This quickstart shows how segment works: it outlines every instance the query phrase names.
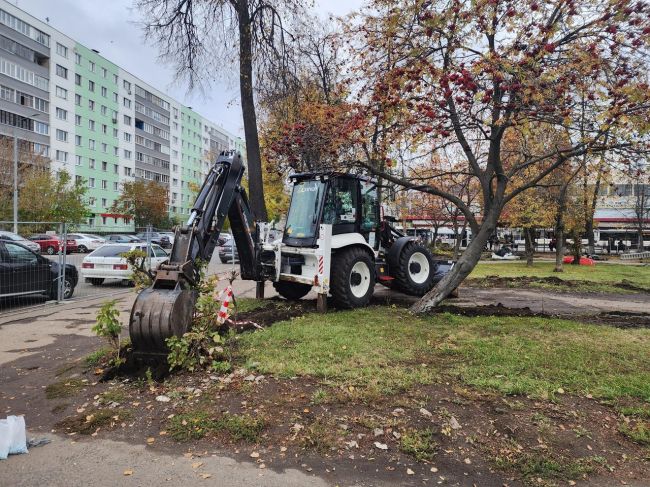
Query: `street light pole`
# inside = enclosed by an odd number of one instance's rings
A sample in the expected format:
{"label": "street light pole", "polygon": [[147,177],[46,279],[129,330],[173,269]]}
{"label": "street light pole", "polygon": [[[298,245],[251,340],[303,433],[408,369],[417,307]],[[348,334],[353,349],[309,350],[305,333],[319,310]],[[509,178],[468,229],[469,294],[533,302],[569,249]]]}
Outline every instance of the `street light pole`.
{"label": "street light pole", "polygon": [[18,232],[18,140],[15,127],[13,129],[13,172],[14,170],[13,179],[13,232],[17,234]]}

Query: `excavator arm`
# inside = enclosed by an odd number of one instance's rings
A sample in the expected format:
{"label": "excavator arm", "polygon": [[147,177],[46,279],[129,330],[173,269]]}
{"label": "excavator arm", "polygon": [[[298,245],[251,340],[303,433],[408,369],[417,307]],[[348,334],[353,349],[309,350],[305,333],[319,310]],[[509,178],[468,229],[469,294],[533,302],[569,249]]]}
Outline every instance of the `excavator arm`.
{"label": "excavator arm", "polygon": [[245,191],[241,186],[244,169],[241,155],[230,152],[222,152],[208,174],[197,196],[186,225],[176,229],[175,236],[168,263],[161,265],[151,286],[138,295],[131,311],[129,331],[134,350],[141,354],[163,354],[167,352],[166,339],[172,336],[182,336],[190,327],[198,294],[196,289],[200,276],[200,261],[209,262],[215,248],[226,218],[229,217],[241,264],[241,278],[251,280],[258,280],[257,249],[257,233]]}

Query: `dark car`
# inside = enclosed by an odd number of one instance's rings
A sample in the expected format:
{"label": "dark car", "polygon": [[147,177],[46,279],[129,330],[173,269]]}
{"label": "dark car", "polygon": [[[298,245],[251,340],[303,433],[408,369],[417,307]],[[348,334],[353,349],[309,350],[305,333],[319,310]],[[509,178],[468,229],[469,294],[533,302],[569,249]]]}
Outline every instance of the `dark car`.
{"label": "dark car", "polygon": [[105,237],[106,243],[139,243],[143,241],[141,239],[131,235],[121,234],[117,234],[115,235],[110,235]]}
{"label": "dark car", "polygon": [[218,252],[221,263],[227,263],[232,262],[236,263],[239,262],[239,258],[236,245],[234,242],[234,239],[231,238],[222,245],[218,247]]}
{"label": "dark car", "polygon": [[[0,241],[0,298],[17,296],[42,294],[47,296],[51,299],[56,299],[58,294],[59,264],[35,253],[26,247],[16,242]],[[66,264],[63,291],[63,298],[67,299],[71,297],[78,282],[78,274],[75,266],[71,264]]]}
{"label": "dark car", "polygon": [[170,238],[166,235],[162,233],[158,232],[142,232],[137,234],[136,233],[136,237],[145,242],[149,241],[159,245],[163,248],[171,248],[171,243]]}

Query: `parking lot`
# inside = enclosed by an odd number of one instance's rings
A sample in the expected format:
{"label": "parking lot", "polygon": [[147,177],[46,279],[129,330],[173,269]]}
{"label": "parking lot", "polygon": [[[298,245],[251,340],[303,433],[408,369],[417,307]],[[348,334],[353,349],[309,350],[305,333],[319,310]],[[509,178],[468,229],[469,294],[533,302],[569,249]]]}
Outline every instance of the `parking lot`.
{"label": "parking lot", "polygon": [[[81,272],[81,266],[84,259],[88,254],[76,253],[65,255],[65,263],[74,265],[79,275],[79,282],[75,288],[72,300],[77,302],[86,299],[93,299],[104,296],[109,297],[133,292],[133,288],[121,281],[117,280],[106,280],[103,284],[96,286],[86,282],[83,278]],[[56,301],[49,300],[43,296],[38,295],[36,296],[29,296],[13,297],[6,299],[0,301],[0,313],[7,314],[15,311],[22,310],[27,307],[34,307],[52,304]],[[216,251],[208,267],[208,274],[212,275],[217,274],[226,276],[233,269],[239,272],[239,264],[222,264]],[[64,257],[61,255],[51,255],[43,254],[44,257],[53,262],[59,262]]]}

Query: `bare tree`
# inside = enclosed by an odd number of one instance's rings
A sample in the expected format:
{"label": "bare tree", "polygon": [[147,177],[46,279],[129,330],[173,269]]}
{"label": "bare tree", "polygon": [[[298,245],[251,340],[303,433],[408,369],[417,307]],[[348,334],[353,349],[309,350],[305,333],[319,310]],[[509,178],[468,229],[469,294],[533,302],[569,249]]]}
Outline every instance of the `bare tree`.
{"label": "bare tree", "polygon": [[286,29],[287,19],[301,11],[302,0],[134,0],[135,5],[143,14],[145,35],[159,47],[161,57],[176,62],[176,78],[189,80],[190,89],[197,85],[207,87],[217,76],[226,76],[230,69],[237,61],[249,174],[249,184],[252,212],[257,219],[266,220],[267,214],[264,199],[260,150],[254,92],[256,83],[283,83],[282,76],[289,72],[286,68],[288,42],[291,38]]}

